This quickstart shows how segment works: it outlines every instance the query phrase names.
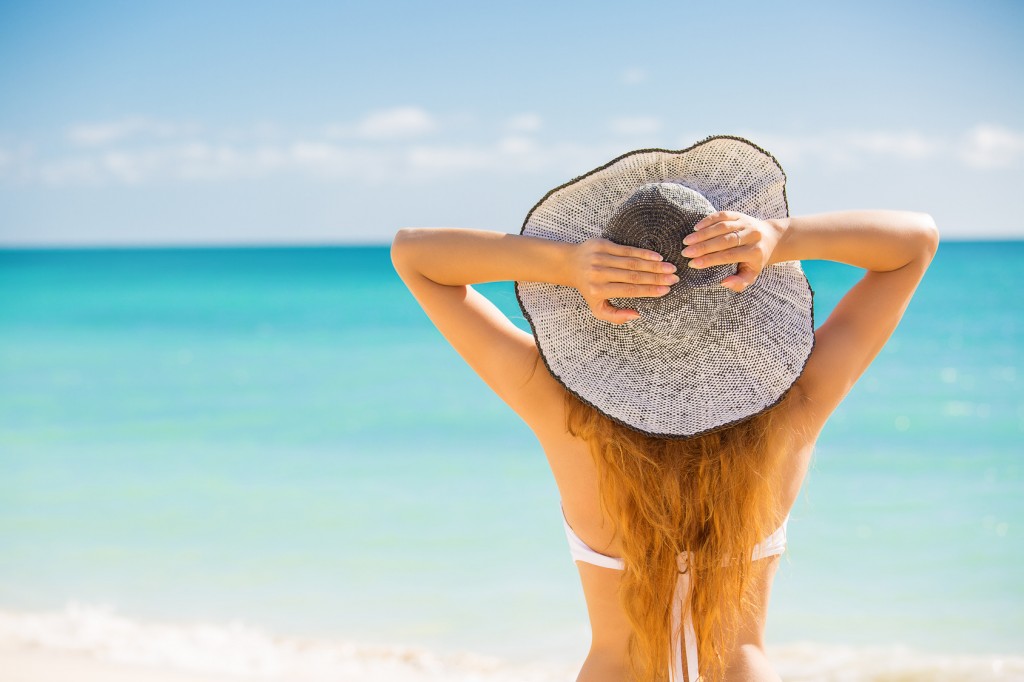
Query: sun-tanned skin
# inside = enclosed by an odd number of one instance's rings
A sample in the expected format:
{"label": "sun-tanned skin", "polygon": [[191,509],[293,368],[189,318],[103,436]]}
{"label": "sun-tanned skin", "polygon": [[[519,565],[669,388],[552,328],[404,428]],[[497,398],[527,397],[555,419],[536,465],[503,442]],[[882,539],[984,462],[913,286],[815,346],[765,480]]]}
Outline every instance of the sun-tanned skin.
{"label": "sun-tanned skin", "polygon": [[[568,523],[586,544],[605,555],[621,556],[614,529],[600,509],[596,470],[586,444],[566,433],[563,388],[547,373],[532,336],[513,325],[496,307],[468,285],[495,280],[545,281],[578,288],[597,317],[618,325],[633,318],[637,312],[613,308],[607,299],[664,295],[676,279],[673,266],[654,253],[597,239],[575,245],[486,231],[451,229],[402,229],[393,240],[392,257],[396,269],[438,329],[489,386],[532,428],[543,448],[557,484]],[[766,265],[791,260],[822,259],[852,264],[867,271],[816,330],[814,350],[794,388],[796,397],[784,418],[803,435],[776,474],[783,505],[778,518],[787,514],[801,487],[817,437],[830,415],[890,337],[938,247],[938,232],[930,215],[896,211],[848,211],[765,221],[734,212],[720,212],[705,218],[685,241],[691,268],[739,262],[739,270],[722,284],[738,292],[749,286]],[[619,571],[578,562],[592,630],[592,646],[578,678],[580,682],[621,682],[628,679],[627,640],[630,628],[618,600]],[[764,633],[770,592],[779,557],[758,560],[758,615],[744,626],[727,660],[726,680],[779,680],[764,652]]]}

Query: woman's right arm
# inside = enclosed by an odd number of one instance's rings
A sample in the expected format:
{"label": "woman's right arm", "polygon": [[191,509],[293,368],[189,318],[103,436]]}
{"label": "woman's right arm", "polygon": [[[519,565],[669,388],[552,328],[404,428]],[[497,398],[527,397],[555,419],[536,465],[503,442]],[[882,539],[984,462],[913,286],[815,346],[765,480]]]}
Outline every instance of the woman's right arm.
{"label": "woman's right arm", "polygon": [[824,324],[816,329],[814,349],[798,382],[805,399],[810,428],[817,433],[894,332],[937,249],[939,236],[934,220],[924,212],[880,211],[850,211],[811,215],[770,221],[782,234],[768,262],[815,259],[836,261],[866,269],[864,276],[840,301]]}

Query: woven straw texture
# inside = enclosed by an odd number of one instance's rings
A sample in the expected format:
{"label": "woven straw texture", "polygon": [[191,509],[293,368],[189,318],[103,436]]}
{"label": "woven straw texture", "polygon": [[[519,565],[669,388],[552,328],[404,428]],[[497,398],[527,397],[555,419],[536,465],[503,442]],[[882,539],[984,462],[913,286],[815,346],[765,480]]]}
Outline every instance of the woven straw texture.
{"label": "woven straw texture", "polygon": [[566,388],[616,421],[654,436],[676,438],[700,435],[738,422],[776,404],[800,375],[813,346],[812,292],[798,261],[768,265],[748,289],[738,294],[719,284],[737,269],[735,264],[692,270],[681,255],[683,238],[701,218],[717,210],[734,210],[762,219],[788,217],[784,170],[772,156],[749,141],[731,136],[714,136],[682,151],[638,149],[549,192],[527,215],[521,234],[574,243],[596,237],[656,250],[679,267],[680,280],[665,297],[612,300],[614,306],[637,308],[642,318],[619,326],[595,319],[578,290],[548,283],[516,282],[516,293],[548,369]]}

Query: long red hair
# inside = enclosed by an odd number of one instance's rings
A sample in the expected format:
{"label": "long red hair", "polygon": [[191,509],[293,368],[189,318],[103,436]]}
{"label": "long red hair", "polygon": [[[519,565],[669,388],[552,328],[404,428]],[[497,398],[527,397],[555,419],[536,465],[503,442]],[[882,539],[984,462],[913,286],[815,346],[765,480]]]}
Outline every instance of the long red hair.
{"label": "long red hair", "polygon": [[791,440],[783,415],[795,392],[791,389],[778,404],[766,411],[728,427],[690,439],[659,439],[622,426],[566,391],[566,415],[568,432],[588,442],[599,476],[602,508],[618,532],[625,568],[619,597],[632,626],[629,647],[634,678],[639,682],[660,682],[667,679],[671,658],[671,607],[678,575],[677,556],[684,551],[691,551],[691,606],[702,678],[719,681],[739,624],[751,614],[752,550],[781,523],[776,481],[772,475]]}

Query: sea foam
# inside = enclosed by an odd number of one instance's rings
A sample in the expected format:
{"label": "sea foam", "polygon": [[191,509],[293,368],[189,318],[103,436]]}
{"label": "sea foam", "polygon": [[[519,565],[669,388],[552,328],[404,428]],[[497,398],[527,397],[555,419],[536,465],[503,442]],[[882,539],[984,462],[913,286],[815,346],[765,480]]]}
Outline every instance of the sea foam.
{"label": "sea foam", "polygon": [[[474,654],[437,653],[424,648],[392,645],[373,645],[326,637],[296,637],[270,634],[257,627],[239,622],[219,624],[142,622],[119,615],[111,608],[71,603],[63,611],[35,613],[0,612],[0,647],[64,654],[78,654],[111,664],[138,665],[182,672],[231,675],[240,678],[297,682],[512,682],[569,682],[575,678],[579,666],[554,664],[513,663]],[[932,655],[901,647],[860,647],[799,643],[771,647],[769,653],[778,672],[787,680],[802,682],[931,682],[1024,680],[1024,657],[1006,656]]]}
{"label": "sea foam", "polygon": [[303,682],[309,681],[418,682],[438,681],[465,682],[563,682],[573,678],[570,668],[513,666],[497,659],[471,654],[441,654],[417,647],[361,644],[332,638],[278,636],[239,621],[222,624],[140,622],[117,614],[111,608],[73,603],[60,612],[27,613],[0,612],[0,646],[11,648],[30,648],[37,651],[80,654],[108,663],[145,666],[187,672]]}

